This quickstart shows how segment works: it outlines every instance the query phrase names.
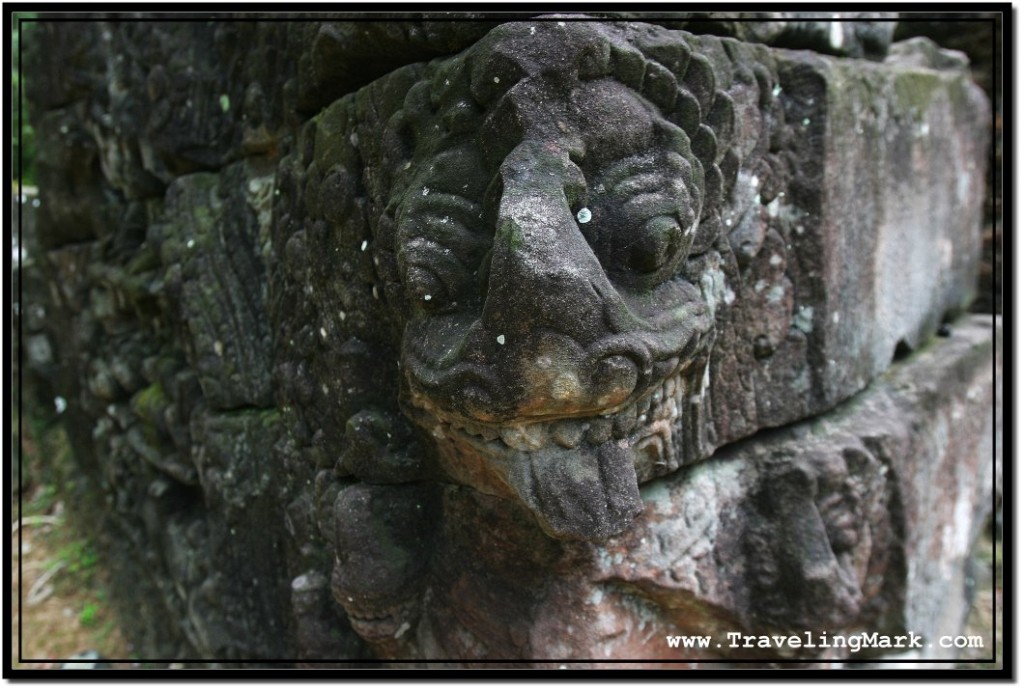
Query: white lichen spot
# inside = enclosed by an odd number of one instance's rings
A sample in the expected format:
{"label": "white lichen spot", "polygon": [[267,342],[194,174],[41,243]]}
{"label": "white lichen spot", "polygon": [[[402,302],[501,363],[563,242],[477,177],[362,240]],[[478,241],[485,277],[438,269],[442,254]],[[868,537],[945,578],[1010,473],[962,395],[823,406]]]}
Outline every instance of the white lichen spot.
{"label": "white lichen spot", "polygon": [[62,134],[68,134],[69,130],[68,126],[63,124],[60,128],[61,135]]}
{"label": "white lichen spot", "polygon": [[731,227],[732,223],[732,219],[730,218],[726,218],[725,220],[724,218],[724,222],[726,226],[727,227]]}
{"label": "white lichen spot", "polygon": [[530,29],[530,33],[531,35],[535,35],[536,33],[536,28],[535,26],[531,26]]}
{"label": "white lichen spot", "polygon": [[782,88],[781,85],[776,84],[773,88],[771,93],[773,98],[777,98],[782,92]]}
{"label": "white lichen spot", "polygon": [[403,622],[394,635],[394,639],[399,639],[403,634],[411,628],[411,624],[407,621]]}
{"label": "white lichen spot", "polygon": [[805,127],[809,126],[810,122],[810,119],[808,118],[804,118],[802,121],[802,125]]}
{"label": "white lichen spot", "polygon": [[321,327],[319,331],[322,337],[322,338],[326,339],[327,337],[327,332],[325,328]]}
{"label": "white lichen spot", "polygon": [[493,77],[493,82],[496,84],[500,83],[500,79],[498,76],[494,76],[496,77]]}
{"label": "white lichen spot", "polygon": [[769,264],[772,266],[777,266],[782,264],[783,260],[781,256],[777,254],[773,254],[769,260]]}
{"label": "white lichen spot", "polygon": [[837,311],[833,312],[831,316],[832,322],[834,324],[838,324],[840,318],[839,313],[840,312]]}
{"label": "white lichen spot", "polygon": [[422,189],[422,196],[426,196],[428,195],[430,191],[428,187],[424,186]]}
{"label": "white lichen spot", "polygon": [[345,312],[343,311],[339,311],[338,316],[339,314],[339,319],[344,322],[347,316]]}
{"label": "white lichen spot", "polygon": [[442,223],[445,224],[446,224],[450,222],[450,217],[448,216],[444,216],[442,219]]}
{"label": "white lichen spot", "polygon": [[363,240],[361,244],[360,250],[365,252],[368,246],[368,242],[367,240]]}
{"label": "white lichen spot", "polygon": [[755,284],[754,288],[755,292],[759,293],[763,292],[767,285],[767,281],[763,280],[758,280]]}
{"label": "white lichen spot", "polygon": [[505,343],[505,334],[501,334],[496,337],[496,342],[500,345],[504,345]]}
{"label": "white lichen spot", "polygon": [[758,176],[755,175],[750,178],[750,186],[753,188],[757,188],[760,182]]}
{"label": "white lichen spot", "polygon": [[195,243],[194,239],[189,239],[186,243],[186,247],[190,249],[194,247]]}
{"label": "white lichen spot", "polygon": [[775,285],[769,290],[767,294],[767,298],[770,303],[778,303],[784,296],[785,292],[783,286]]}
{"label": "white lichen spot", "polygon": [[56,396],[54,399],[54,404],[56,412],[59,414],[63,413],[67,408],[67,402],[65,398],[61,396]]}
{"label": "white lichen spot", "polygon": [[810,306],[801,306],[794,315],[792,321],[793,326],[802,331],[809,334],[813,329],[813,315],[814,309]]}
{"label": "white lichen spot", "polygon": [[354,132],[350,135],[349,140],[353,147],[358,147],[359,143],[359,137],[357,132]]}
{"label": "white lichen spot", "polygon": [[592,213],[588,208],[584,207],[579,210],[577,214],[577,219],[579,223],[584,224],[588,223],[592,217]]}
{"label": "white lichen spot", "polygon": [[765,207],[768,213],[770,218],[774,218],[778,216],[780,208],[780,202],[779,198],[776,198]]}
{"label": "white lichen spot", "polygon": [[329,389],[327,385],[323,383],[321,388],[324,395],[328,395],[329,393]]}
{"label": "white lichen spot", "polygon": [[731,305],[735,300],[736,296],[734,291],[730,288],[726,287],[724,297],[724,301],[727,305]]}
{"label": "white lichen spot", "polygon": [[218,340],[214,342],[213,347],[215,354],[219,357],[223,357],[224,348],[223,343]]}
{"label": "white lichen spot", "polygon": [[565,22],[559,21],[558,24],[559,27],[564,27],[566,26]]}
{"label": "white lichen spot", "polygon": [[427,294],[423,296],[423,300],[425,301],[429,301],[432,299],[432,295],[428,294]]}
{"label": "white lichen spot", "polygon": [[379,299],[379,295],[377,286],[375,284],[372,288],[372,294],[374,298],[375,299]]}
{"label": "white lichen spot", "polygon": [[926,122],[922,123],[919,129],[919,134],[922,136],[927,136],[930,130],[929,124]]}

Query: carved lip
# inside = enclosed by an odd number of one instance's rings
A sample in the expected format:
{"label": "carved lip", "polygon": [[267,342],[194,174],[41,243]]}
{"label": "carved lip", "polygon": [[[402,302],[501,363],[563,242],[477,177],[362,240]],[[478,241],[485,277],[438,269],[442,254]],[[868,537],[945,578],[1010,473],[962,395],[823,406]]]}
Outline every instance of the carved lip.
{"label": "carved lip", "polygon": [[435,438],[457,440],[469,444],[483,455],[500,459],[514,457],[554,446],[569,450],[585,447],[594,448],[608,441],[624,442],[636,452],[645,452],[636,460],[660,474],[673,470],[677,464],[672,443],[672,430],[681,419],[691,393],[687,391],[687,376],[683,371],[684,365],[677,365],[673,372],[645,393],[616,408],[591,416],[518,421],[502,424],[497,424],[471,420],[436,407],[423,397],[414,395],[414,403],[425,415],[420,415],[420,422]]}

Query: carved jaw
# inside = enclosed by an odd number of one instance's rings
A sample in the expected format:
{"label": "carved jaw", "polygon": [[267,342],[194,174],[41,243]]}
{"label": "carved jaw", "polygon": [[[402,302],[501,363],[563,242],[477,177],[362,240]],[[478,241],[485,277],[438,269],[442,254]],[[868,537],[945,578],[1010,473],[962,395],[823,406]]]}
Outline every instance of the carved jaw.
{"label": "carved jaw", "polygon": [[681,462],[676,436],[698,384],[691,362],[675,365],[668,377],[622,405],[589,417],[567,417],[517,421],[501,424],[473,420],[437,408],[424,395],[413,393],[414,417],[436,440],[444,470],[456,480],[485,492],[516,499],[530,509],[546,532],[558,538],[600,540],[624,531],[642,509],[637,483],[674,470]]}
{"label": "carved jaw", "polygon": [[369,604],[361,603],[351,596],[335,595],[343,605],[353,629],[359,636],[370,642],[397,640],[413,627],[419,619],[420,603],[418,596],[399,603],[379,603]]}

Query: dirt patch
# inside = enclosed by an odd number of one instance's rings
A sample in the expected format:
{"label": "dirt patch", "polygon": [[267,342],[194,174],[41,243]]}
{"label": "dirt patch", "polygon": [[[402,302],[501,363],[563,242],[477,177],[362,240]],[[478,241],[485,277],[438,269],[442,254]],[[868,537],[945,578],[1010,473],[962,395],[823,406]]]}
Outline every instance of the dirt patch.
{"label": "dirt patch", "polygon": [[[15,527],[12,534],[12,665],[14,669],[58,669],[63,661],[93,651],[104,658],[130,660],[133,652],[121,634],[112,608],[108,601],[103,568],[87,540],[76,534],[66,522],[62,503],[57,499],[47,513],[27,514],[23,525]],[[132,663],[109,663],[113,667],[132,668]],[[45,493],[45,485],[37,489],[34,504],[38,503],[40,493]]]}

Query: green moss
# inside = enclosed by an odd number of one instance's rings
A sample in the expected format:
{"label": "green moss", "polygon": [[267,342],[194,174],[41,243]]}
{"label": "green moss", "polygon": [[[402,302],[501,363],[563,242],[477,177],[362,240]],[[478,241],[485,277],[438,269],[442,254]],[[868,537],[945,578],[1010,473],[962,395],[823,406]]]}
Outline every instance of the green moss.
{"label": "green moss", "polygon": [[900,113],[910,113],[916,120],[929,110],[936,94],[944,90],[940,77],[937,73],[923,71],[900,74],[894,81],[892,91],[896,107]]}
{"label": "green moss", "polygon": [[281,412],[278,409],[274,408],[260,411],[258,415],[261,426],[265,428],[276,428],[281,424],[282,418]]}
{"label": "green moss", "polygon": [[156,418],[171,403],[160,383],[156,382],[136,394],[131,401],[131,407],[134,413],[145,421],[153,422]]}

